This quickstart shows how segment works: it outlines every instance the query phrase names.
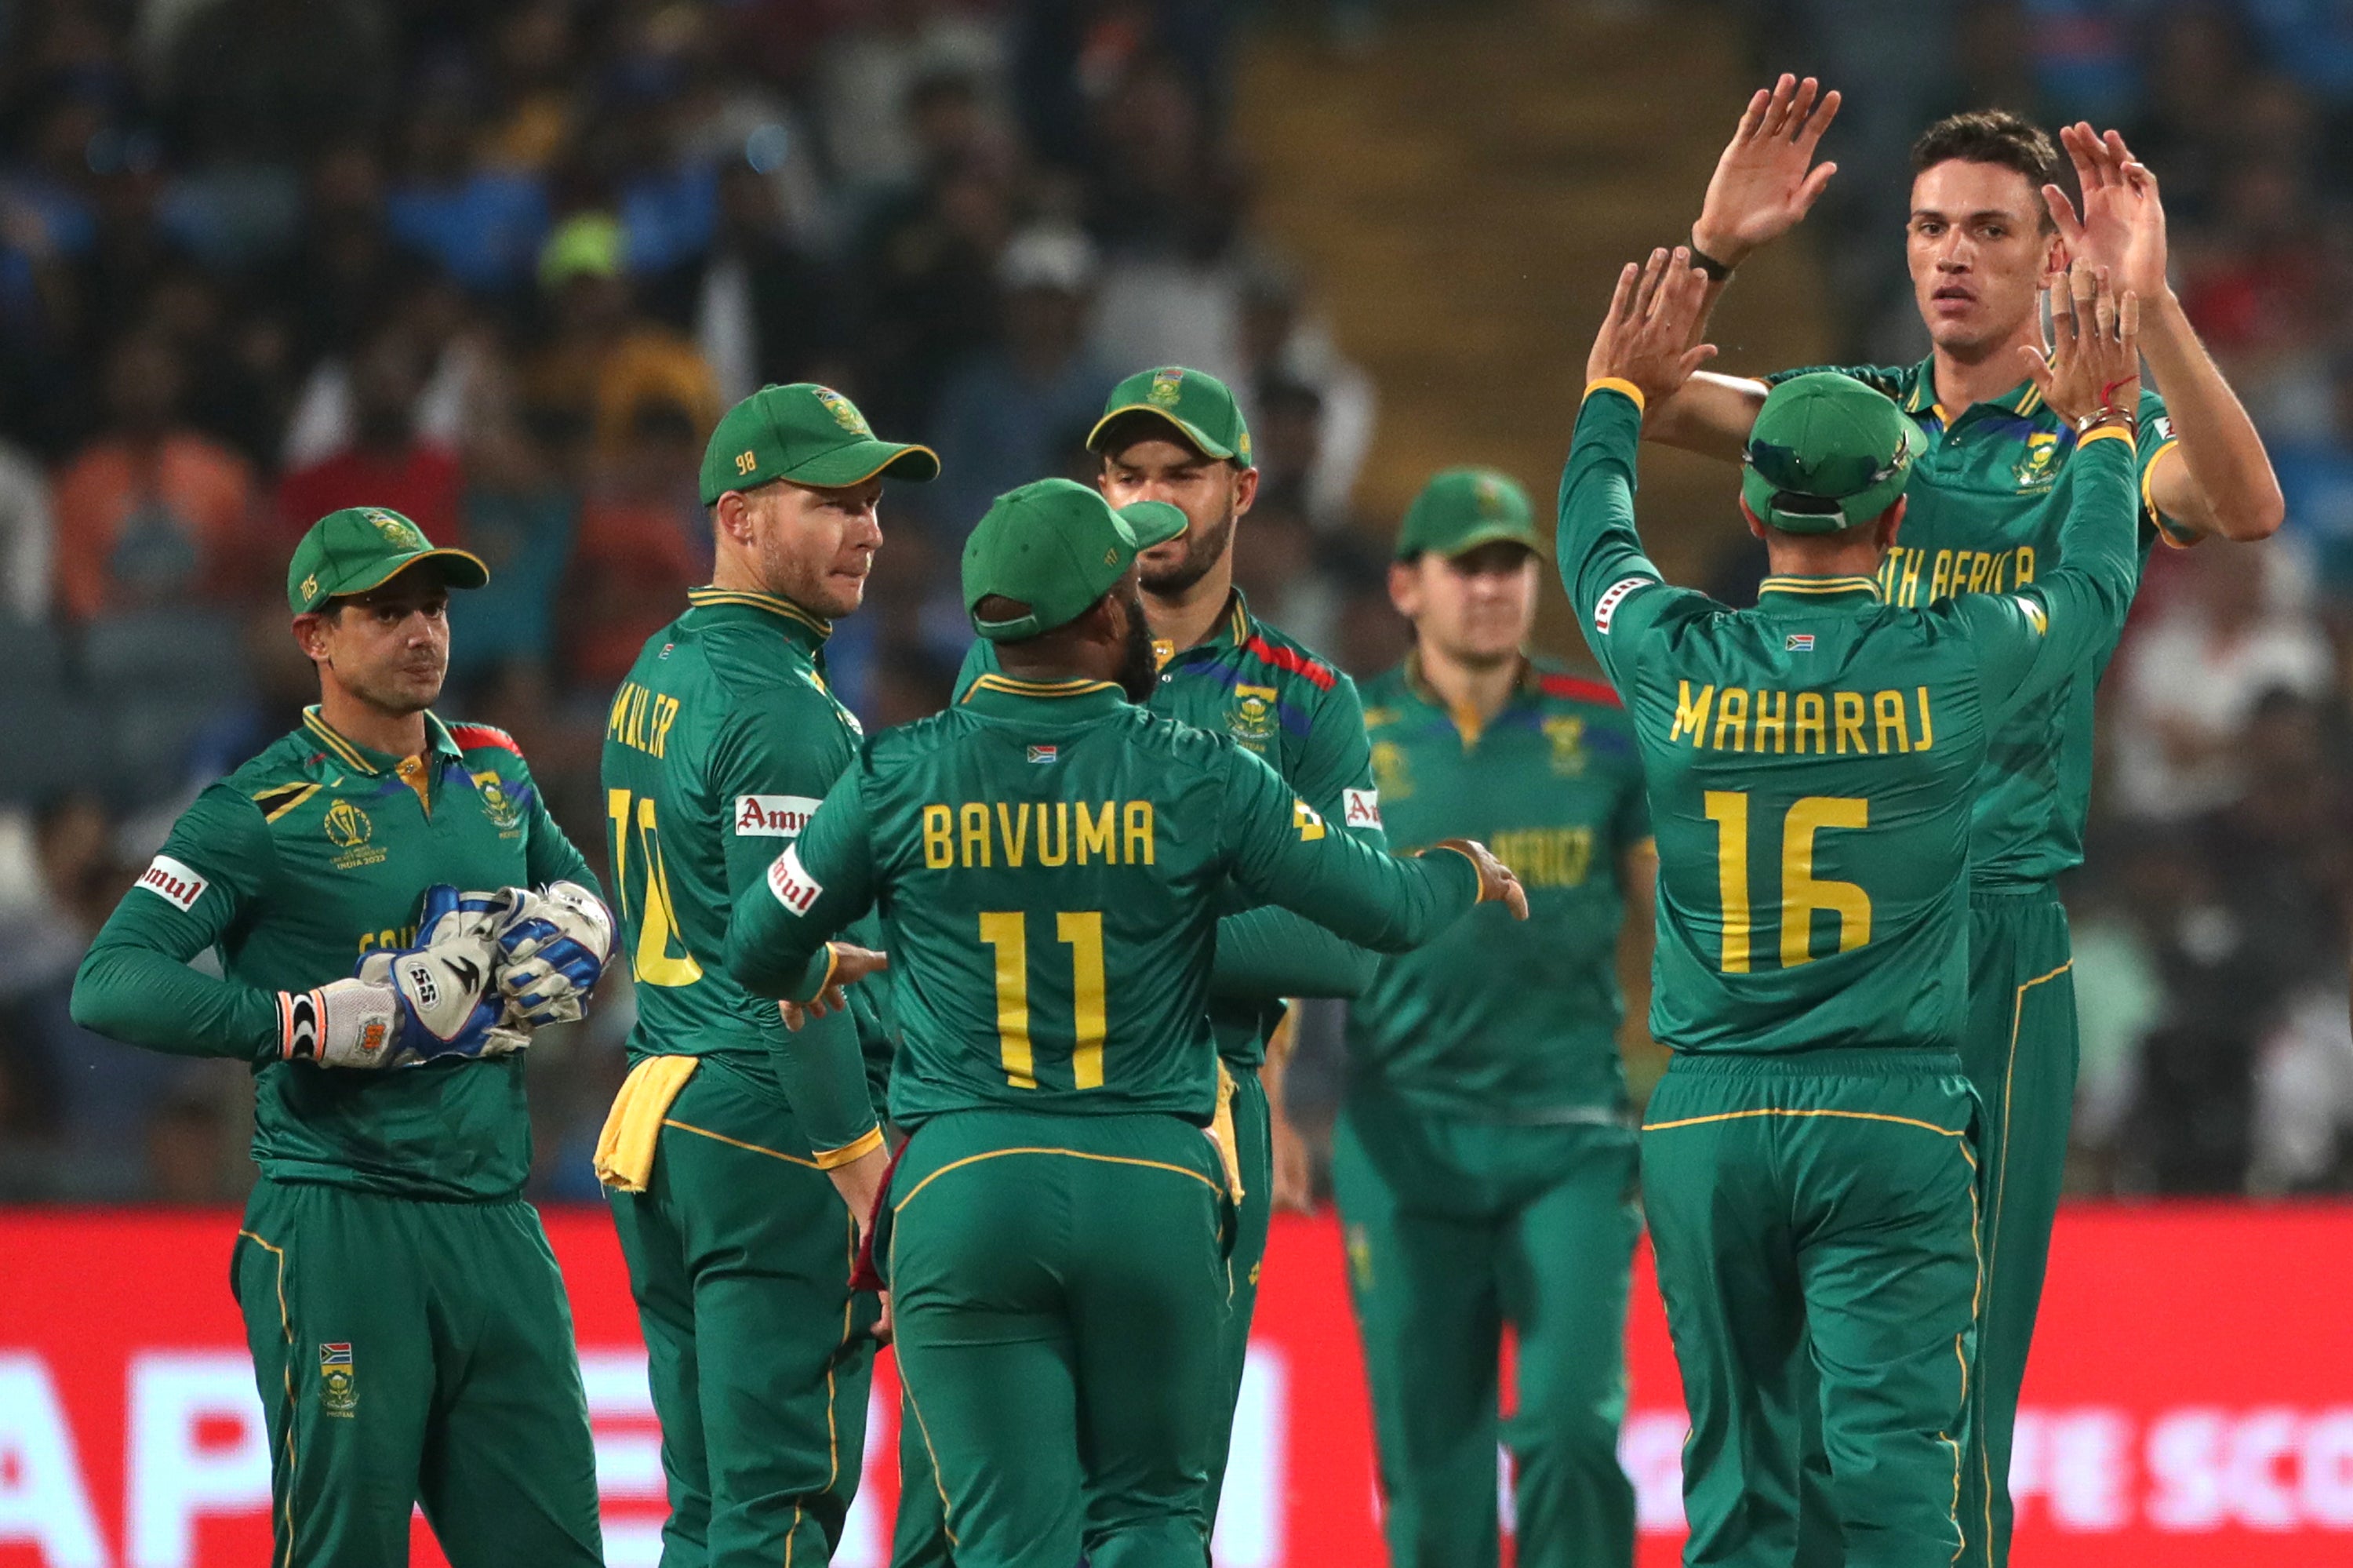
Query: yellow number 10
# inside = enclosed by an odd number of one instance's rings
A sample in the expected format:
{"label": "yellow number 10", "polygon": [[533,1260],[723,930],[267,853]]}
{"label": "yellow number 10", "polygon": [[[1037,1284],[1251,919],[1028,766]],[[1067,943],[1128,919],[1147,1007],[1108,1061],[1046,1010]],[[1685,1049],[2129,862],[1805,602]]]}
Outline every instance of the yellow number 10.
{"label": "yellow number 10", "polygon": [[[1817,909],[1835,911],[1840,924],[1839,951],[1845,952],[1869,943],[1873,905],[1864,890],[1853,883],[1816,878],[1812,874],[1817,832],[1826,829],[1862,830],[1869,825],[1869,801],[1853,798],[1806,797],[1794,802],[1784,817],[1782,831],[1779,957],[1783,969],[1810,962],[1812,917]],[[1720,968],[1725,973],[1750,972],[1752,917],[1748,872],[1749,796],[1745,792],[1710,790],[1704,793],[1705,817],[1717,824],[1719,895],[1723,927]]]}
{"label": "yellow number 10", "polygon": [[637,799],[632,825],[631,793],[625,789],[609,789],[608,816],[613,831],[613,867],[617,912],[626,920],[628,903],[629,844],[633,830],[638,844],[643,887],[638,903],[641,913],[638,938],[631,954],[632,979],[649,985],[674,987],[694,983],[703,976],[698,961],[676,937],[677,921],[659,846],[656,801],[650,796]]}
{"label": "yellow number 10", "polygon": [[[1026,915],[1017,912],[982,912],[978,916],[980,940],[993,949],[1001,1062],[1010,1085],[1021,1088],[1037,1088],[1028,992],[1028,959]],[[1106,1032],[1105,978],[1101,912],[1062,912],[1057,913],[1057,940],[1071,948],[1073,974],[1073,1079],[1077,1089],[1099,1087],[1103,1082],[1103,1054]]]}

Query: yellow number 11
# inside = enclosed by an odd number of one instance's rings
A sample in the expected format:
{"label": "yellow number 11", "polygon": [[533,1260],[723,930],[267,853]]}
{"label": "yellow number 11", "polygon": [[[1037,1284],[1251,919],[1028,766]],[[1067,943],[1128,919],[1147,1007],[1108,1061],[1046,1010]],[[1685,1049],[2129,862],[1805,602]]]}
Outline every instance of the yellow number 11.
{"label": "yellow number 11", "polygon": [[[1037,1088],[1028,990],[1027,916],[1015,912],[984,912],[978,916],[979,939],[994,950],[995,984],[1001,1060],[1009,1083],[1018,1088]],[[1105,978],[1101,912],[1058,912],[1056,938],[1071,948],[1073,973],[1073,1078],[1076,1088],[1100,1087],[1103,1082],[1103,1053],[1106,1032]]]}

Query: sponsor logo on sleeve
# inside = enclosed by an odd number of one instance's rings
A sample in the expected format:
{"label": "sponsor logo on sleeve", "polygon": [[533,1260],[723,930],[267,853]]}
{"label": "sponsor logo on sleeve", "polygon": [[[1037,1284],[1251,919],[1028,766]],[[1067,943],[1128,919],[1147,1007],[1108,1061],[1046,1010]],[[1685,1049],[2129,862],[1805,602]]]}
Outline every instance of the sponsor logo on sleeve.
{"label": "sponsor logo on sleeve", "polygon": [[1348,789],[1344,791],[1345,816],[1345,825],[1350,828],[1379,828],[1383,825],[1380,812],[1378,789]]}
{"label": "sponsor logo on sleeve", "polygon": [[206,879],[184,863],[170,856],[158,854],[137,880],[136,885],[162,897],[184,912],[189,912],[208,885]]}
{"label": "sponsor logo on sleeve", "polygon": [[736,798],[734,809],[734,832],[736,836],[761,836],[796,839],[821,803],[817,798],[782,795],[744,795]]}
{"label": "sponsor logo on sleeve", "polygon": [[2174,429],[2169,415],[2160,415],[2152,421],[2152,429],[2158,443],[2161,444],[2174,440]]}
{"label": "sponsor logo on sleeve", "polygon": [[1302,842],[1312,842],[1325,837],[1326,829],[1323,817],[1303,800],[1295,799],[1293,824]]}
{"label": "sponsor logo on sleeve", "polygon": [[1594,622],[1597,631],[1604,635],[1609,632],[1616,610],[1624,599],[1641,588],[1654,585],[1656,579],[1639,577],[1630,577],[1614,583],[1601,594],[1596,603],[1594,613]]}
{"label": "sponsor logo on sleeve", "polygon": [[2038,635],[2046,635],[2048,628],[2047,615],[2043,607],[2036,601],[2023,597],[2017,597],[2013,599]]}
{"label": "sponsor logo on sleeve", "polygon": [[770,867],[767,875],[768,885],[779,903],[797,916],[806,916],[823,891],[821,885],[807,874],[799,859],[796,846],[786,850]]}

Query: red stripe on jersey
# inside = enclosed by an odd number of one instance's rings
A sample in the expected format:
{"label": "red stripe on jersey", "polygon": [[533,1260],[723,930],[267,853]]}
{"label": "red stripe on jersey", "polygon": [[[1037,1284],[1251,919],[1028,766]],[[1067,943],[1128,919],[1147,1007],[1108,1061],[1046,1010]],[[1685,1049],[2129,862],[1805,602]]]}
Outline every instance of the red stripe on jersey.
{"label": "red stripe on jersey", "polygon": [[506,750],[518,756],[522,755],[518,745],[506,732],[494,726],[477,724],[455,724],[448,726],[451,738],[462,748],[491,747]]}
{"label": "red stripe on jersey", "polygon": [[1246,643],[1247,650],[1266,662],[1290,673],[1301,675],[1323,690],[1330,690],[1335,685],[1336,676],[1334,671],[1321,662],[1268,642],[1254,633]]}
{"label": "red stripe on jersey", "polygon": [[1539,676],[1540,685],[1545,694],[1551,696],[1595,703],[1612,707],[1620,707],[1623,705],[1618,693],[1609,683],[1578,677],[1546,673]]}

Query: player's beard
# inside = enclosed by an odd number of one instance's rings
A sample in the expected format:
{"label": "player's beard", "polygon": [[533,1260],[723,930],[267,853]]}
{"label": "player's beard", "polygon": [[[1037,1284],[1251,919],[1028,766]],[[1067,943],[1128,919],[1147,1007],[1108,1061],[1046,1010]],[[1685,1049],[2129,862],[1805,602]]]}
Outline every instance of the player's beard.
{"label": "player's beard", "polygon": [[1131,597],[1127,604],[1128,623],[1125,648],[1116,681],[1130,701],[1139,705],[1147,705],[1158,687],[1158,662],[1139,595]]}
{"label": "player's beard", "polygon": [[1182,537],[1183,553],[1173,565],[1153,567],[1139,562],[1140,587],[1158,597],[1172,599],[1182,596],[1205,577],[1229,548],[1238,514],[1229,497],[1221,516],[1209,524],[1194,526]]}
{"label": "player's beard", "polygon": [[760,577],[766,590],[828,620],[854,613],[862,604],[864,580],[861,577],[853,585],[828,569],[836,563],[817,561],[793,551],[781,526],[764,533],[759,545]]}

